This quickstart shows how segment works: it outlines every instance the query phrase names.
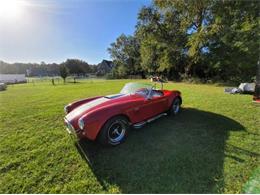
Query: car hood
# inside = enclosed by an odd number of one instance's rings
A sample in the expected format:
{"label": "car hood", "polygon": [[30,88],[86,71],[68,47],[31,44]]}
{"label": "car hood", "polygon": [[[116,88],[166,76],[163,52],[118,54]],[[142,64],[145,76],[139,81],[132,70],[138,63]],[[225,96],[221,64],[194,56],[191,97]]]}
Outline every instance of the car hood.
{"label": "car hood", "polygon": [[133,97],[132,95],[118,94],[113,94],[115,95],[111,95],[99,98],[84,104],[76,108],[66,115],[66,119],[69,121],[71,121],[75,119],[80,117],[90,111],[94,110],[94,109],[109,105],[116,103],[118,103],[132,99]]}

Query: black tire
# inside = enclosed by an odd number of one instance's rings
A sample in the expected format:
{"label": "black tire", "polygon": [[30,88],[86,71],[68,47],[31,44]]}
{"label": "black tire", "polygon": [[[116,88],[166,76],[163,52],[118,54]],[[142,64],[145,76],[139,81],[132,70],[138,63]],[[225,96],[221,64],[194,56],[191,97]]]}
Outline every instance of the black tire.
{"label": "black tire", "polygon": [[100,132],[98,138],[99,143],[106,146],[108,145],[113,146],[118,145],[125,141],[126,138],[128,133],[129,127],[129,122],[127,118],[122,116],[115,116],[110,119],[105,123]]}
{"label": "black tire", "polygon": [[173,115],[173,116],[178,114],[180,112],[181,108],[181,99],[178,97],[174,99],[169,110],[168,111],[168,115]]}

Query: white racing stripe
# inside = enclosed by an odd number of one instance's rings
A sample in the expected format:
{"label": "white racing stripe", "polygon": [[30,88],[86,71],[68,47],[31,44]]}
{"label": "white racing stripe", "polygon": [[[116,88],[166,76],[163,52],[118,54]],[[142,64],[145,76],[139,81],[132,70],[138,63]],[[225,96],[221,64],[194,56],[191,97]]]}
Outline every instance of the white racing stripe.
{"label": "white racing stripe", "polygon": [[66,116],[67,120],[71,121],[74,117],[79,115],[82,114],[82,113],[87,111],[94,107],[107,101],[109,101],[109,99],[107,98],[101,97],[103,98],[99,98],[88,103],[86,103],[76,108],[72,111]]}

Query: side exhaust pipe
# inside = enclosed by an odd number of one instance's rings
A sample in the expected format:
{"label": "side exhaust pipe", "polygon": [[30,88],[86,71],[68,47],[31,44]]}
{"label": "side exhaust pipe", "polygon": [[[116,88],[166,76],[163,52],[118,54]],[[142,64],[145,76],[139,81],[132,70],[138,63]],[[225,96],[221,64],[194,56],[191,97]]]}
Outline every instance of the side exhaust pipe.
{"label": "side exhaust pipe", "polygon": [[149,123],[162,117],[167,115],[167,113],[162,113],[158,115],[145,121],[139,123],[133,124],[133,126],[136,130],[137,129],[141,128],[148,123]]}

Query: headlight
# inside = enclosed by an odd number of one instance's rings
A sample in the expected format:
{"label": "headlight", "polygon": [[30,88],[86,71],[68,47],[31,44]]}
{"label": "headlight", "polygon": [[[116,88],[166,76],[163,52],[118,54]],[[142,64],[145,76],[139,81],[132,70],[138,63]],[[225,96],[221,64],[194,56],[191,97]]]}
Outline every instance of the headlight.
{"label": "headlight", "polygon": [[84,121],[81,117],[78,121],[78,125],[81,130],[85,129],[84,128],[84,124],[85,126]]}

